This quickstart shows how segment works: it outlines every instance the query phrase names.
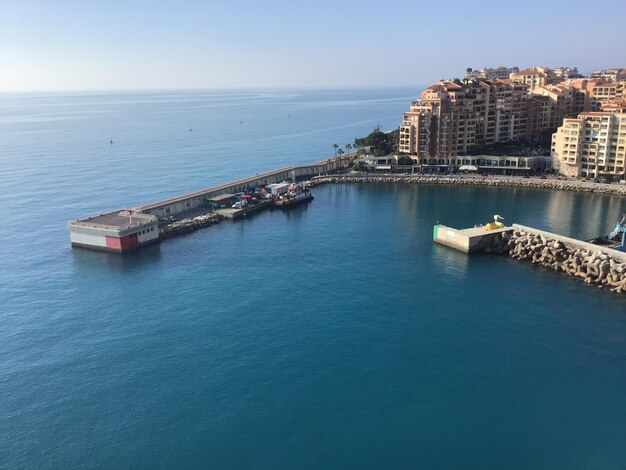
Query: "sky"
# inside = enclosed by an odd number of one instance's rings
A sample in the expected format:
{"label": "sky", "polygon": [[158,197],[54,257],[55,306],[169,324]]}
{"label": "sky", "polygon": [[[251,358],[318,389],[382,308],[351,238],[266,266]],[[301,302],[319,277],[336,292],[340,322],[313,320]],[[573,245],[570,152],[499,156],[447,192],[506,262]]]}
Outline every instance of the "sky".
{"label": "sky", "polygon": [[[0,0],[0,92],[25,91],[253,88],[292,88],[397,87],[423,85],[440,79],[462,76],[467,67],[512,66],[577,66],[581,72],[610,67],[626,67],[626,1],[530,0],[520,2],[468,0],[425,1],[259,0],[255,1],[127,0]],[[592,18],[590,5],[597,5],[603,12]]]}

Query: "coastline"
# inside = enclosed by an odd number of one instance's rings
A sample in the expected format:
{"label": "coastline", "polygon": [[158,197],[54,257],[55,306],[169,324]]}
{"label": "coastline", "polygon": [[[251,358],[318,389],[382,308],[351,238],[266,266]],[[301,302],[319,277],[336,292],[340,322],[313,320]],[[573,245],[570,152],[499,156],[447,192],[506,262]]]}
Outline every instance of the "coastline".
{"label": "coastline", "polygon": [[403,176],[399,175],[368,175],[333,175],[314,177],[312,181],[314,185],[333,183],[338,184],[370,183],[377,184],[431,184],[454,185],[466,185],[500,187],[518,187],[522,188],[558,190],[626,196],[626,185],[621,183],[610,184],[571,180],[513,177],[508,176],[498,177],[461,176],[425,175],[416,176],[412,175]]}

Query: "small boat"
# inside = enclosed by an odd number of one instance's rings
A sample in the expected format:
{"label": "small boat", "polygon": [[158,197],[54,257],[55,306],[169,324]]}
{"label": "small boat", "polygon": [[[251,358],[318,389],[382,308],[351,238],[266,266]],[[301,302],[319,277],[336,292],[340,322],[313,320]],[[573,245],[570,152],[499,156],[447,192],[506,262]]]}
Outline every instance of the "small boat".
{"label": "small boat", "polygon": [[594,244],[608,247],[622,252],[626,252],[626,213],[624,213],[622,219],[616,225],[613,231],[609,234],[604,236],[600,236],[587,241]]}
{"label": "small boat", "polygon": [[307,188],[305,184],[301,183],[295,183],[290,185],[286,193],[278,198],[274,200],[274,204],[279,207],[290,207],[306,202],[313,200],[313,196],[311,193],[309,188]]}

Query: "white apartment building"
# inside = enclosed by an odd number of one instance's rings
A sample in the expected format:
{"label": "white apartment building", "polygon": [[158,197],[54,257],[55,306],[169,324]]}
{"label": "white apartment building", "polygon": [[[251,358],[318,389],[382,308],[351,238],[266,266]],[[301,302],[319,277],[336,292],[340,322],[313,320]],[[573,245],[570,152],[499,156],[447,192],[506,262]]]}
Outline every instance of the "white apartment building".
{"label": "white apartment building", "polygon": [[555,166],[564,174],[569,176],[591,178],[604,177],[624,179],[626,175],[625,171],[626,153],[626,113],[604,112],[588,112],[579,114],[577,118],[564,119],[563,124],[552,137],[552,155]]}

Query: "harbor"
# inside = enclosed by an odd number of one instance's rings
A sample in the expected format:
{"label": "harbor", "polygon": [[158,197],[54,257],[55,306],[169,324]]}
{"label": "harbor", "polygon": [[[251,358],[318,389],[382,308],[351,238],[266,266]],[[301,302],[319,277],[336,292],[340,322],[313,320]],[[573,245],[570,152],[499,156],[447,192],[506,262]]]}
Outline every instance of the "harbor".
{"label": "harbor", "polygon": [[[296,165],[285,167],[192,192],[170,197],[128,209],[123,209],[71,221],[68,226],[72,246],[119,253],[135,250],[143,246],[218,223],[222,219],[240,219],[273,206],[287,207],[313,198],[308,188],[323,184],[430,184],[470,186],[513,187],[609,194],[626,196],[626,186],[622,184],[606,184],[556,178],[486,177],[451,175],[377,175],[348,173],[354,154],[349,154],[341,158],[335,157],[308,165]],[[485,242],[494,237],[494,233],[482,234],[480,229],[465,229],[460,231],[448,227],[439,235],[450,234],[447,242],[466,252],[480,251]],[[289,187],[303,181],[307,180],[306,188]]]}
{"label": "harbor", "polygon": [[393,3],[391,13],[375,2],[12,2],[2,4],[3,77],[0,81],[3,212],[0,282],[2,289],[0,470],[52,468],[281,468],[626,469],[626,65],[619,45],[625,42],[626,3],[543,2],[512,8],[503,4],[452,2],[434,16],[432,5],[414,2]]}

